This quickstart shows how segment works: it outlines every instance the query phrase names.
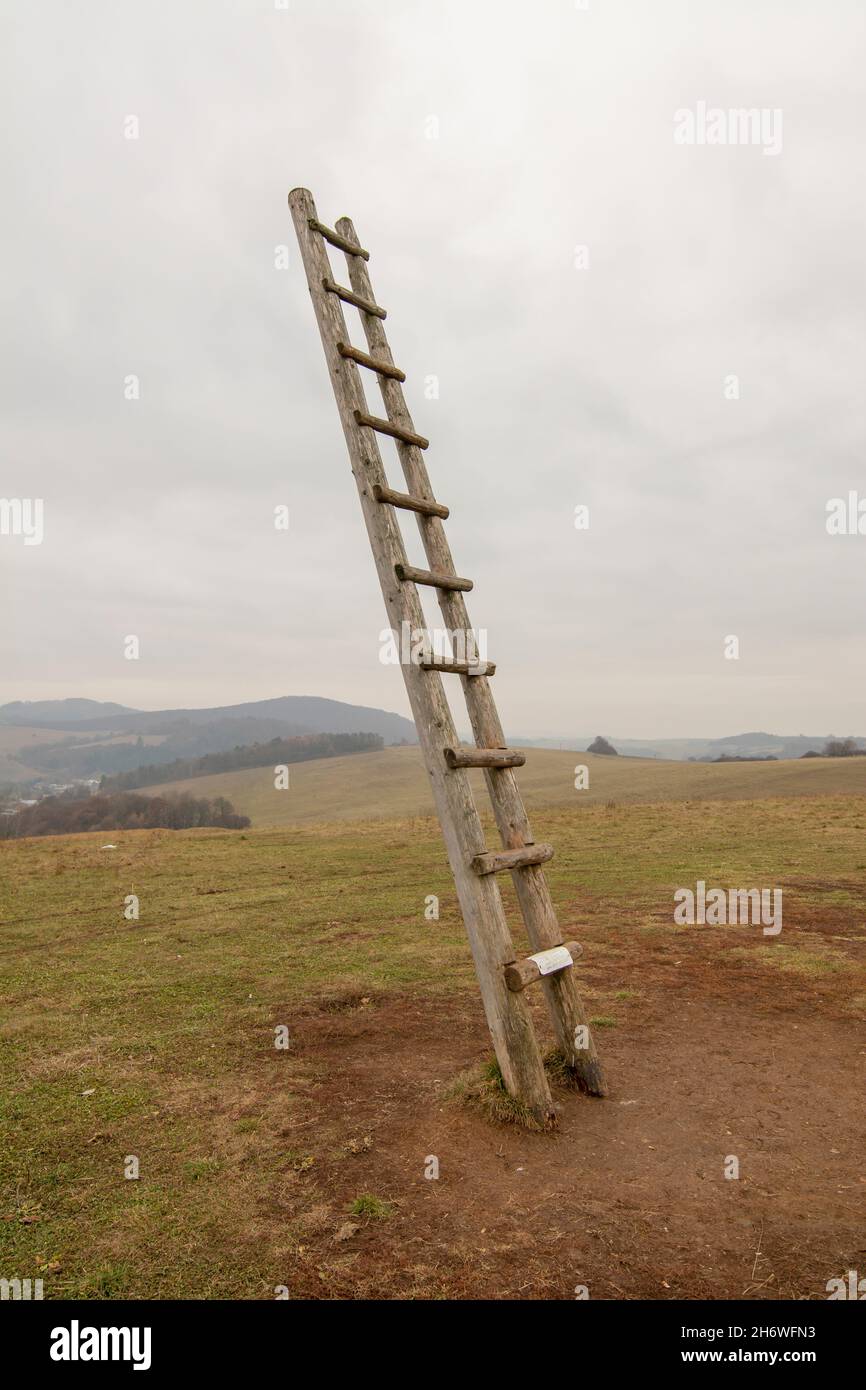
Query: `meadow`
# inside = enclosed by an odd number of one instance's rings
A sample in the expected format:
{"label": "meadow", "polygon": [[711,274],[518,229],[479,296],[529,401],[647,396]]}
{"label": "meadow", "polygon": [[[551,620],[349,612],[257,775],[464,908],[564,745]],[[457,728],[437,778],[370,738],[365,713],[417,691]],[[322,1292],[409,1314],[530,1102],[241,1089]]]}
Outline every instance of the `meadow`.
{"label": "meadow", "polygon": [[[866,795],[866,758],[793,760],[765,763],[698,763],[591,755],[582,752],[523,748],[528,762],[517,772],[526,807],[567,807],[579,813],[588,807],[613,801],[625,803],[808,796],[850,792]],[[379,751],[292,765],[288,789],[275,790],[273,769],[255,768],[141,788],[142,792],[185,791],[196,797],[224,796],[256,825],[275,826],[326,820],[431,816],[434,809],[427,776],[418,747],[392,747]],[[485,801],[483,774],[474,769],[470,775],[480,805]],[[575,770],[580,764],[588,769],[589,787],[575,791]]]}
{"label": "meadow", "polygon": [[[460,1075],[489,1061],[490,1044],[438,827],[429,815],[345,820],[349,787],[335,819],[243,831],[119,832],[7,842],[2,852],[2,1112],[0,1116],[0,1275],[44,1278],[45,1297],[132,1298],[569,1298],[583,1285],[593,1298],[826,1297],[825,1282],[863,1261],[862,1057],[866,1056],[866,794],[831,790],[820,779],[853,773],[811,760],[802,765],[656,766],[657,778],[695,779],[691,798],[644,800],[644,785],[587,802],[540,806],[525,775],[536,835],[557,846],[548,876],[564,932],[585,944],[578,971],[612,1089],[607,1101],[557,1091],[561,1124],[551,1136],[493,1124],[461,1099]],[[784,930],[772,939],[753,926],[675,926],[673,892],[700,879],[724,886],[783,888]],[[751,800],[708,794],[727,774],[752,791]],[[139,920],[123,916],[128,894],[140,898]],[[439,920],[425,919],[425,898],[439,897]],[[512,886],[502,884],[519,943]],[[542,754],[538,766],[567,766],[559,754]],[[778,794],[761,799],[756,768]],[[294,790],[317,768],[292,768]],[[738,1180],[723,1175],[728,1156],[738,1156]],[[408,768],[414,750],[389,750]],[[611,778],[632,762],[608,760]],[[346,758],[347,772],[375,756]]]}

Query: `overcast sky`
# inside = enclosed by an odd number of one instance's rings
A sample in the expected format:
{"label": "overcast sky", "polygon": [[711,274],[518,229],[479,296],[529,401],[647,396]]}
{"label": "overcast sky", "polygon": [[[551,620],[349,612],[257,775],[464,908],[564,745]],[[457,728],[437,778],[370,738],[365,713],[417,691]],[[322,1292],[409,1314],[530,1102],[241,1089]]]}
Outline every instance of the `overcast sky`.
{"label": "overcast sky", "polygon": [[[378,660],[384,611],[285,201],[290,187],[309,186],[325,223],[348,213],[371,254],[370,271],[417,428],[432,440],[426,456],[436,495],[453,509],[447,526],[458,570],[476,581],[468,608],[499,668],[494,684],[507,730],[532,736],[601,732],[616,736],[715,736],[749,729],[866,734],[866,535],[828,535],[827,501],[866,490],[864,450],[864,10],[860,3],[668,0],[546,0],[533,4],[467,0],[236,0],[232,3],[5,3],[0,64],[6,248],[0,267],[5,332],[0,497],[44,499],[43,543],[1,534],[0,701],[86,695],[147,708],[212,705],[290,694],[314,694],[408,712],[400,671]],[[779,111],[781,144],[677,144],[675,113],[699,105]],[[404,520],[411,560],[422,562],[413,520]],[[395,454],[382,445],[393,486],[403,486]],[[278,504],[290,506],[289,532],[273,528]],[[124,637],[139,636],[140,660],[124,659]],[[574,527],[577,505],[589,506],[589,530]],[[140,400],[124,399],[129,376],[140,378]],[[724,657],[728,636],[739,637],[739,660]],[[425,399],[426,377],[438,377],[439,399]]]}

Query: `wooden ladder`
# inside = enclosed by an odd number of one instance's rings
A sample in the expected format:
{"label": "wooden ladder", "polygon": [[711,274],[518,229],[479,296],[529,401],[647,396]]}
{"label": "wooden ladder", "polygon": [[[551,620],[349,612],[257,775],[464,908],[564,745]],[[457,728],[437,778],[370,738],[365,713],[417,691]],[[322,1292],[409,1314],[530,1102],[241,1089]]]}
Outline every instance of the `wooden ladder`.
{"label": "wooden ladder", "polygon": [[[542,981],[560,1052],[577,1087],[593,1095],[607,1094],[602,1072],[574,978],[573,954],[564,943],[541,864],[552,857],[552,847],[534,842],[513,769],[526,761],[522,754],[508,750],[488,679],[495,669],[492,663],[429,655],[417,662],[401,662],[410,704],[435,800],[501,1074],[508,1091],[543,1125],[555,1121],[555,1109],[523,989],[535,978]],[[369,253],[361,247],[350,219],[341,218],[333,230],[319,221],[311,192],[298,187],[288,197],[324,351],[391,627],[397,633],[427,631],[417,584],[434,586],[447,630],[471,634],[464,594],[473,584],[457,576],[443,525],[449,510],[434,499],[424,459],[428,441],[416,432],[401,387],[406,375],[394,364],[383,325],[387,312],[376,303],[367,267]],[[495,874],[510,870],[534,955],[518,963]],[[483,767],[503,849],[488,851],[467,772],[471,767]],[[443,673],[459,675],[477,748],[461,749],[442,681]],[[417,569],[408,563],[396,514],[400,509],[415,513],[430,570]],[[394,438],[408,492],[397,492],[389,486],[378,444],[379,434]],[[360,373],[362,366],[378,378],[386,419],[369,413]],[[358,308],[368,348],[366,353],[351,345],[341,305]],[[326,243],[346,254],[349,286],[342,286],[333,279]]]}

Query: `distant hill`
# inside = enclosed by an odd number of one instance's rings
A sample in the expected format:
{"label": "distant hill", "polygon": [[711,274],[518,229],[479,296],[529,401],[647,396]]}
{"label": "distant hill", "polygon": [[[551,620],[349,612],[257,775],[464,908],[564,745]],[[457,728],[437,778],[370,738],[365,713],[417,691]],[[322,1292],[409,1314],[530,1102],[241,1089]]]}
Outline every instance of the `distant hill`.
{"label": "distant hill", "polygon": [[[414,724],[399,714],[318,697],[287,696],[223,707],[143,711],[87,700],[16,702],[0,707],[0,729],[8,736],[0,751],[6,757],[7,780],[23,780],[17,769],[54,784],[71,779],[126,773],[143,765],[165,764],[180,759],[198,758],[272,740],[323,734],[376,734],[388,745],[417,742]],[[34,741],[31,732],[51,727],[56,737]],[[21,745],[15,742],[15,729],[21,729]]]}
{"label": "distant hill", "polygon": [[[413,721],[393,712],[314,696],[286,696],[218,707],[143,711],[108,702],[85,699],[18,701],[0,706],[0,780],[62,782],[67,779],[127,773],[143,765],[163,765],[179,759],[198,758],[272,740],[320,734],[378,734],[387,745],[418,743]],[[831,735],[781,735],[759,731],[714,738],[624,739],[611,730],[607,734],[617,751],[625,757],[688,761],[712,761],[724,754],[733,758],[774,757],[781,760],[800,758],[805,752],[820,752]],[[509,745],[585,752],[596,734],[531,739],[509,731]]]}
{"label": "distant hill", "polygon": [[16,701],[0,706],[0,723],[17,725],[36,726],[42,725],[53,728],[62,728],[67,724],[81,725],[82,721],[102,720],[117,715],[133,715],[138,713],[129,707],[110,702],[103,702],[87,699],[70,698],[58,700],[34,701]]}
{"label": "distant hill", "polygon": [[298,734],[326,732],[334,733],[377,732],[388,742],[417,742],[414,723],[398,714],[314,696],[285,696],[266,700],[219,707],[142,711],[108,703],[86,700],[67,700],[11,703],[0,707],[0,722],[31,725],[45,724],[59,730],[72,725],[76,731],[125,732],[139,734],[169,732],[180,726],[220,723],[278,725],[277,732]]}
{"label": "distant hill", "polygon": [[[780,735],[763,732],[748,732],[716,738],[697,739],[693,738],[641,739],[622,738],[613,734],[608,736],[620,754],[625,756],[671,760],[690,760],[711,761],[724,754],[740,757],[774,756],[779,759],[799,758],[808,751],[820,752],[832,734],[811,735]],[[533,739],[510,737],[508,743],[523,746],[570,749],[581,751],[588,749],[594,735]],[[854,736],[861,745],[866,744],[866,738]]]}

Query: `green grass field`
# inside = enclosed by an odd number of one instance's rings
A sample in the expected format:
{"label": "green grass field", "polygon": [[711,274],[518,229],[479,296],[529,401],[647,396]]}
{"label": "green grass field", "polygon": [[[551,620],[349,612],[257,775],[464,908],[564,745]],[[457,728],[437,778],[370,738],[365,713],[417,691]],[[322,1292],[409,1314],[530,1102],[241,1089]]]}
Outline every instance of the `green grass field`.
{"label": "green grass field", "polygon": [[[481,1016],[473,970],[437,825],[432,819],[406,818],[380,822],[184,832],[140,831],[11,842],[2,847],[2,1114],[0,1118],[0,1273],[44,1275],[47,1297],[269,1297],[280,1280],[310,1279],[323,1296],[359,1285],[330,1232],[365,1205],[367,1190],[351,1166],[368,1140],[317,1096],[339,1080],[315,1049],[276,1051],[273,1028],[350,1005],[360,1011],[389,1000],[460,1001],[468,1018]],[[577,814],[574,791],[536,817],[535,832],[558,848],[548,875],[563,927],[587,944],[586,992],[599,1026],[639,1025],[648,1001],[636,960],[646,950],[674,960],[687,949],[689,930],[672,925],[673,888],[700,878],[723,884],[784,884],[786,931],[766,945],[743,928],[706,929],[699,946],[721,978],[735,980],[744,951],[758,977],[785,988],[835,989],[852,1021],[866,1018],[866,981],[859,949],[866,931],[866,796],[819,794],[822,782],[855,770],[812,762],[795,767],[638,767],[638,778],[680,779],[691,787],[691,801],[623,805],[633,766],[593,761],[594,799]],[[324,774],[341,815],[340,797],[377,797],[362,756],[293,770],[293,796]],[[726,777],[756,789],[758,774],[776,787],[796,776],[814,795],[739,802],[721,799]],[[541,754],[531,760],[530,775],[564,779],[574,755]],[[406,768],[402,797],[415,807],[417,755],[399,750],[378,759]],[[128,893],[140,895],[140,921],[125,921],[122,902]],[[440,921],[424,920],[427,894],[440,897]],[[140,1159],[140,1180],[123,1177],[129,1155]],[[357,1207],[333,1200],[340,1183]],[[509,883],[502,889],[516,919]]]}
{"label": "green grass field", "polygon": [[[600,756],[553,750],[527,749],[527,764],[518,771],[520,785],[528,808],[556,806],[580,809],[599,804],[768,798],[776,796],[830,795],[841,792],[866,794],[866,759],[796,760],[773,763],[707,764]],[[257,826],[266,827],[320,821],[427,816],[433,812],[432,795],[418,748],[405,747],[291,765],[289,789],[275,790],[272,768],[256,768],[142,788],[142,792],[186,791],[195,796],[225,796]],[[589,768],[589,789],[578,791],[574,788],[575,768],[580,763]],[[484,795],[483,774],[471,772],[480,805]]]}

